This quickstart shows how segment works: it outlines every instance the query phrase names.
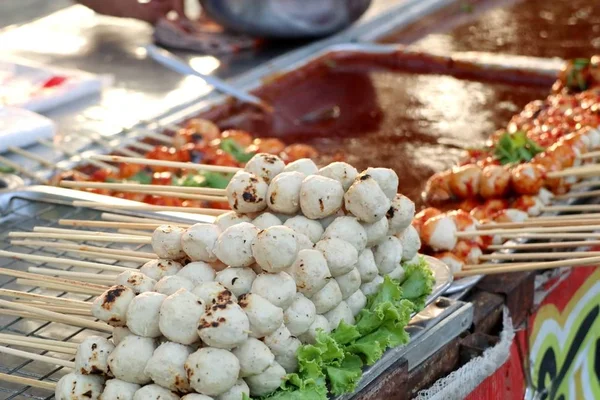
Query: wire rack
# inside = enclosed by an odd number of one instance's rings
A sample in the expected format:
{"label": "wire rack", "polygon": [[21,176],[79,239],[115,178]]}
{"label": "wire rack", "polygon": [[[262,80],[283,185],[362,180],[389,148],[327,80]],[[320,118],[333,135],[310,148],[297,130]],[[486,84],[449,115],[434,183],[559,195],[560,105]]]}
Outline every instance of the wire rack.
{"label": "wire rack", "polygon": [[[32,253],[56,257],[67,256],[73,259],[92,260],[78,254],[51,248],[36,247],[32,248],[11,245],[7,234],[12,231],[32,231],[34,226],[56,227],[58,219],[63,218],[94,220],[100,219],[102,212],[95,210],[71,207],[68,203],[50,196],[44,199],[34,198],[26,192],[0,195],[0,249],[24,253]],[[79,342],[89,335],[99,335],[108,337],[107,333],[96,332],[83,328],[73,327],[59,323],[25,319],[0,313],[0,332],[28,336],[38,338]],[[64,368],[3,354],[1,355],[0,372],[30,378],[54,382],[66,373]],[[0,386],[0,399],[52,399],[54,394],[42,389],[28,387],[16,384],[2,382]],[[82,300],[89,300],[91,296],[63,292],[36,287],[29,287],[17,284],[15,278],[0,276],[0,288],[24,290],[35,293]],[[0,267],[23,271],[34,265],[47,268],[86,272],[90,272],[90,269],[71,267],[60,268],[54,265],[9,259],[0,259]],[[88,245],[106,248],[116,248],[132,250],[138,250],[149,246],[88,241]],[[139,263],[96,258],[92,261],[132,267],[138,267]],[[23,348],[23,350],[44,354],[48,353],[55,358],[71,359],[69,355]]]}

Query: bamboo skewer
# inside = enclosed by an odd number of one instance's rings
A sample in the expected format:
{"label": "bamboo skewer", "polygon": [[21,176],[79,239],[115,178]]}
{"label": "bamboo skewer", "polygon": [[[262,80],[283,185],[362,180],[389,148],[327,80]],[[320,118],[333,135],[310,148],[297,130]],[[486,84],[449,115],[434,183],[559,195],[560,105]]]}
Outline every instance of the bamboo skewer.
{"label": "bamboo skewer", "polygon": [[0,295],[17,299],[27,299],[37,301],[63,306],[76,307],[85,309],[89,309],[91,307],[91,303],[86,302],[78,300],[52,296],[43,295],[34,293],[5,289],[0,289]]}
{"label": "bamboo skewer", "polygon": [[571,219],[558,219],[554,220],[552,219],[544,220],[532,219],[521,222],[512,222],[488,224],[483,224],[476,227],[480,231],[484,231],[508,228],[506,229],[533,227],[540,227],[583,226],[598,224],[600,224],[600,219],[594,219],[575,218]]}
{"label": "bamboo skewer", "polygon": [[517,238],[540,239],[600,239],[600,233],[530,233],[524,233],[520,234],[503,234],[502,237],[505,238],[515,239]]}
{"label": "bamboo skewer", "polygon": [[45,184],[49,184],[48,180],[39,176],[35,173],[8,159],[0,155],[0,163],[15,170],[24,175],[38,182]]}
{"label": "bamboo skewer", "polygon": [[[0,257],[4,257],[29,261],[36,261],[45,263],[65,265],[87,268],[111,271],[122,272],[133,269],[133,268],[124,267],[94,262],[52,257],[6,251],[0,250]],[[120,236],[117,240],[123,240]],[[13,233],[9,233],[9,237]],[[40,235],[44,235],[41,232]],[[107,236],[102,238],[108,238]],[[6,269],[0,269],[1,271]]]}
{"label": "bamboo skewer", "polygon": [[[555,199],[559,200],[563,200],[575,198],[579,198],[596,197],[600,196],[600,190],[590,190],[592,191],[576,192],[572,191],[562,195],[557,195],[556,194]],[[600,186],[600,183],[595,184]]]}
{"label": "bamboo skewer", "polygon": [[571,177],[569,176],[578,177],[589,177],[598,176],[600,173],[600,165],[596,164],[589,164],[580,166],[567,168],[560,171],[551,172],[547,174],[547,177],[552,179],[554,178]]}
{"label": "bamboo skewer", "polygon": [[80,245],[75,243],[61,242],[53,242],[30,240],[12,240],[11,244],[31,247],[36,246],[61,249],[76,252],[80,252],[84,254],[100,254],[106,258],[113,258],[109,256],[125,256],[147,260],[156,259],[158,258],[156,254],[148,252],[136,251],[132,250],[116,249],[84,245]]}
{"label": "bamboo skewer", "polygon": [[92,316],[91,311],[80,308],[65,307],[59,306],[48,305],[41,303],[26,301],[15,301],[15,303],[28,305],[36,307],[45,310],[51,311],[58,312],[65,315]]}
{"label": "bamboo skewer", "polygon": [[51,391],[54,391],[56,387],[56,384],[52,382],[46,382],[28,378],[2,373],[0,373],[0,381],[11,383],[19,384],[23,385]]}
{"label": "bamboo skewer", "polygon": [[188,162],[183,162],[149,159],[145,158],[127,157],[108,155],[92,155],[90,158],[94,160],[109,162],[124,163],[143,165],[168,167],[172,168],[194,170],[208,171],[226,173],[235,173],[243,168],[236,167],[221,166],[215,165],[199,164]]}
{"label": "bamboo skewer", "polygon": [[576,211],[589,211],[600,212],[600,204],[586,204],[582,205],[565,205],[545,206],[540,209],[544,212],[562,212],[567,211],[565,212]]}
{"label": "bamboo skewer", "polygon": [[107,282],[114,282],[117,275],[111,274],[99,274],[79,272],[57,270],[44,268],[32,267],[28,267],[29,272],[38,274],[43,275],[51,276],[77,278],[84,280],[95,280]]}
{"label": "bamboo skewer", "polygon": [[175,186],[158,185],[148,184],[142,184],[130,182],[119,183],[97,182],[73,181],[61,181],[60,186],[79,189],[104,189],[120,191],[139,190],[164,191],[191,194],[200,194],[216,196],[222,196],[226,195],[226,189],[209,188],[197,187]]}
{"label": "bamboo skewer", "polygon": [[98,295],[102,293],[110,287],[106,286],[103,290],[81,286],[69,286],[59,283],[49,281],[33,279],[17,278],[16,283],[20,285],[34,288],[37,287],[51,289],[61,292],[68,292],[88,295],[93,296]]}
{"label": "bamboo skewer", "polygon": [[190,213],[211,216],[217,216],[227,212],[229,210],[195,207],[171,206],[164,206],[145,204],[134,205],[126,204],[128,205],[120,204],[108,204],[89,201],[73,201],[73,206],[76,207],[99,208],[109,208],[119,210],[153,211],[158,212],[163,211]]}
{"label": "bamboo skewer", "polygon": [[143,237],[124,236],[120,235],[110,236],[103,236],[75,234],[58,234],[35,232],[10,232],[8,236],[15,238],[32,238],[55,239],[63,239],[75,241],[84,241],[107,242],[114,242],[117,238],[120,243],[147,244],[151,244],[151,238]]}
{"label": "bamboo skewer", "polygon": [[0,353],[11,355],[18,357],[46,363],[50,364],[57,365],[69,368],[74,369],[75,365],[74,362],[61,359],[38,354],[15,349],[3,346],[0,346]]}
{"label": "bamboo skewer", "polygon": [[[154,215],[153,218],[145,217],[138,217],[126,215],[103,212],[101,215],[101,219],[106,221],[121,222],[151,223],[156,223],[157,225],[172,224],[173,222],[169,220],[165,219],[159,219],[160,215]],[[183,224],[177,221],[176,225],[183,227],[191,225],[192,224]]]}
{"label": "bamboo skewer", "polygon": [[77,281],[54,277],[47,276],[26,272],[4,268],[0,268],[0,275],[10,276],[17,278],[38,280],[46,282],[64,285],[66,287],[83,287],[91,289],[101,290],[101,293],[108,288],[104,286],[90,283],[85,283]]}
{"label": "bamboo skewer", "polygon": [[89,320],[84,318],[66,315],[51,311],[45,310],[35,307],[23,304],[16,303],[0,299],[0,306],[15,310],[23,311],[51,318],[56,322],[65,323],[97,330],[111,333],[113,329],[110,325]]}
{"label": "bamboo skewer", "polygon": [[72,355],[76,355],[76,349],[69,348],[65,347],[55,346],[48,344],[43,344],[30,342],[23,340],[21,336],[14,335],[16,339],[7,339],[0,336],[0,344],[6,345],[26,347],[39,350],[51,351],[53,352]]}
{"label": "bamboo skewer", "polygon": [[51,345],[55,347],[60,347],[77,350],[79,344],[68,341],[63,341],[59,340],[38,338],[36,337],[13,334],[0,333],[0,338],[4,338],[10,340],[18,340],[30,343],[44,344]]}
{"label": "bamboo skewer", "polygon": [[600,180],[584,180],[584,181],[576,183],[572,185],[571,186],[571,190],[588,188],[591,187],[600,186]]}
{"label": "bamboo skewer", "polygon": [[460,271],[454,274],[455,278],[460,278],[468,276],[479,275],[483,274],[487,275],[514,272],[522,272],[556,268],[565,267],[582,267],[589,266],[600,263],[600,257],[590,257],[588,258],[580,258],[557,261],[524,263],[502,266],[502,264],[497,264],[493,266],[482,268],[476,265],[467,270]]}
{"label": "bamboo skewer", "polygon": [[599,157],[600,155],[600,151],[591,151],[580,155],[578,158],[583,160],[592,158]]}
{"label": "bamboo skewer", "polygon": [[524,260],[547,259],[577,258],[583,258],[595,256],[600,256],[600,251],[581,251],[579,252],[553,252],[531,253],[495,254],[482,255],[478,258],[485,261],[490,260]]}
{"label": "bamboo skewer", "polygon": [[117,229],[117,233],[119,234],[137,236],[148,237],[152,238],[153,234],[152,232],[141,231],[139,230],[129,229],[119,228],[121,229]]}
{"label": "bamboo skewer", "polygon": [[502,250],[506,249],[517,250],[532,250],[536,249],[557,248],[574,248],[584,246],[600,246],[600,240],[593,241],[584,240],[580,241],[551,242],[535,243],[509,244],[496,245],[492,245],[488,246],[488,249],[493,250]]}
{"label": "bamboo skewer", "polygon": [[542,216],[529,218],[528,220],[543,221],[556,221],[572,219],[578,219],[580,220],[590,218],[600,218],[600,212],[595,213],[593,212],[591,213],[568,214],[566,215],[544,216]]}
{"label": "bamboo skewer", "polygon": [[492,229],[468,231],[457,232],[456,236],[460,238],[477,237],[477,236],[494,235],[504,236],[506,234],[552,233],[559,232],[592,232],[600,229],[600,225],[584,225],[580,226],[571,226],[549,227],[531,227],[511,229]]}
{"label": "bamboo skewer", "polygon": [[123,234],[112,232],[97,231],[83,230],[72,229],[60,228],[47,227],[35,226],[33,229],[34,232],[50,233],[79,234],[91,235],[110,236],[118,236],[116,237],[124,236],[128,237],[132,236],[136,236],[138,235]]}
{"label": "bamboo skewer", "polygon": [[[124,228],[144,230],[149,230],[153,231],[158,227],[167,223],[150,223],[128,222],[97,221],[75,220],[64,219],[60,219],[58,223],[65,226],[88,227],[118,228]],[[189,227],[191,224],[169,224],[171,225],[178,226],[184,228]]]}

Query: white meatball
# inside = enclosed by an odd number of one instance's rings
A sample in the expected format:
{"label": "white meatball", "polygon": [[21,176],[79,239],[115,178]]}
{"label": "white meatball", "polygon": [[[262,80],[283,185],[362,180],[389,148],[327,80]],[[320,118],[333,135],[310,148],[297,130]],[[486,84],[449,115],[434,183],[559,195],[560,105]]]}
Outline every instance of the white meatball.
{"label": "white meatball", "polygon": [[157,282],[153,279],[136,270],[127,270],[117,275],[115,281],[117,285],[122,285],[131,288],[137,294],[152,291]]}
{"label": "white meatball", "polygon": [[312,220],[303,216],[299,215],[288,219],[284,224],[285,226],[290,228],[294,231],[305,235],[315,244],[321,237],[324,232],[324,229],[319,221]]}
{"label": "white meatball", "polygon": [[133,397],[133,400],[178,400],[181,398],[179,396],[169,390],[162,387],[156,384],[150,384],[143,387],[136,391]]}
{"label": "white meatball", "polygon": [[308,297],[312,296],[324,287],[331,275],[325,258],[320,251],[307,249],[299,251],[298,256],[296,260],[290,269],[298,291]]}
{"label": "white meatball", "polygon": [[305,175],[299,172],[284,172],[275,177],[270,184],[267,193],[267,204],[270,209],[276,212],[286,214],[296,214],[300,209],[300,194],[302,182],[305,178]]}
{"label": "white meatball", "polygon": [[251,245],[253,241],[256,237],[259,231],[255,226],[249,223],[240,223],[226,229],[219,237],[215,246],[214,251],[220,261],[230,266],[237,267],[245,267],[249,266],[255,262],[252,252]]}
{"label": "white meatball", "polygon": [[358,174],[357,169],[347,163],[343,162],[334,162],[320,169],[318,172],[319,175],[339,181],[342,185],[344,191],[348,190]]}
{"label": "white meatball", "polygon": [[341,301],[336,307],[324,314],[329,323],[331,331],[332,330],[336,329],[342,320],[349,325],[354,325],[355,321],[353,313],[351,309],[345,301]]}
{"label": "white meatball", "polygon": [[159,327],[162,334],[168,339],[174,342],[189,345],[198,342],[199,338],[197,328],[197,323],[205,312],[205,304],[202,300],[192,293],[184,289],[180,290],[169,296],[164,300],[160,308],[159,315]]}
{"label": "white meatball", "polygon": [[322,315],[317,315],[314,322],[311,325],[308,331],[303,334],[299,337],[303,343],[308,343],[313,344],[315,343],[318,331],[322,330],[323,332],[327,333],[331,332],[331,328],[330,328],[328,320]]}
{"label": "white meatball", "polygon": [[206,282],[200,284],[193,289],[192,293],[198,297],[205,305],[209,306],[213,304],[217,304],[227,302],[231,300],[236,301],[236,297],[226,288],[221,284],[217,282]]}
{"label": "white meatball", "polygon": [[361,175],[366,174],[370,175],[378,184],[381,189],[385,194],[389,200],[393,200],[395,198],[398,188],[399,184],[399,180],[398,176],[394,170],[386,168],[374,168],[370,167],[365,170]]}
{"label": "white meatball", "polygon": [[185,364],[185,368],[192,388],[196,391],[207,395],[214,396],[221,394],[225,392],[235,385],[239,375],[240,367],[238,359],[229,351],[216,348],[202,348],[189,356]]}
{"label": "white meatball", "polygon": [[463,260],[459,258],[451,252],[445,252],[434,256],[447,265],[452,273],[458,272],[462,270],[465,264]]}
{"label": "white meatball", "polygon": [[290,267],[296,258],[298,251],[296,233],[291,229],[285,226],[275,226],[260,231],[252,243],[252,254],[255,259],[257,264],[264,270],[268,272],[280,272]]}
{"label": "white meatball", "polygon": [[376,222],[385,216],[390,207],[391,203],[376,181],[369,174],[360,174],[344,195],[344,199],[345,209],[358,218],[361,222],[372,223]]}
{"label": "white meatball", "polygon": [[292,335],[296,336],[300,335],[308,330],[316,317],[316,309],[313,302],[300,293],[297,293],[293,302],[285,311],[283,315],[283,322]]}
{"label": "white meatball", "polygon": [[316,174],[318,172],[318,168],[314,162],[310,159],[306,158],[302,158],[292,162],[286,165],[283,172],[289,172],[296,171],[302,173],[307,176]]}
{"label": "white meatball", "polygon": [[457,233],[457,228],[456,224],[451,217],[444,215],[439,215],[428,220],[424,223],[421,229],[420,234],[422,241],[434,250],[451,250],[456,246],[457,240],[456,231]]}
{"label": "white meatball", "polygon": [[181,242],[183,250],[192,261],[215,262],[217,258],[213,251],[216,242],[222,230],[216,224],[202,223],[197,223],[186,229],[181,238]]}
{"label": "white meatball", "polygon": [[295,234],[297,243],[298,251],[306,249],[312,249],[314,248],[314,244],[309,238],[309,237],[301,233],[296,232]]}
{"label": "white meatball", "polygon": [[421,242],[418,231],[410,224],[398,237],[402,246],[403,251],[402,256],[402,261],[406,261],[410,260],[416,256],[418,252],[421,247]]}
{"label": "white meatball", "polygon": [[145,368],[145,373],[150,376],[154,383],[174,391],[182,393],[186,393],[190,391],[190,387],[184,365],[188,357],[192,352],[191,348],[181,344],[169,342],[165,342],[158,347],[154,352],[152,357],[148,361]]}
{"label": "white meatball", "polygon": [[387,274],[388,277],[394,280],[402,282],[404,278],[405,273],[404,268],[400,265],[399,265],[393,270]]}
{"label": "white meatball", "polygon": [[[191,393],[181,397],[181,400],[215,400],[215,398],[208,396],[200,394],[195,393]],[[217,399],[221,399],[221,397],[217,397]],[[239,398],[241,399],[242,397],[240,396]]]}
{"label": "white meatball", "polygon": [[358,222],[356,218],[349,216],[342,216],[335,219],[327,228],[324,233],[322,238],[336,238],[344,240],[354,246],[359,253],[363,251],[367,244],[367,234],[362,225]]}
{"label": "white meatball", "polygon": [[89,336],[81,342],[78,346],[75,359],[75,371],[84,375],[95,374],[110,374],[107,361],[108,357],[115,347],[115,345],[105,338],[98,336]]}
{"label": "white meatball", "polygon": [[268,185],[265,180],[253,174],[246,171],[240,170],[231,179],[226,189],[227,196],[230,207],[233,211],[244,214],[249,213],[259,212],[265,209],[267,205],[266,200]]}
{"label": "white meatball", "polygon": [[315,304],[316,312],[319,314],[323,314],[332,309],[339,304],[342,300],[342,294],[338,284],[334,279],[330,279],[327,283],[321,290],[311,297],[311,301]]}
{"label": "white meatball", "polygon": [[360,288],[361,282],[361,278],[358,269],[354,268],[347,273],[339,276],[335,278],[338,284],[342,294],[342,300],[347,298]]}
{"label": "white meatball", "polygon": [[117,379],[111,379],[107,381],[100,397],[100,400],[132,400],[135,393],[141,386],[137,384],[127,382]]}
{"label": "white meatball", "polygon": [[300,340],[294,337],[291,337],[288,344],[283,352],[279,352],[278,354],[275,354],[275,362],[283,367],[287,373],[292,373],[298,371],[298,363],[297,352],[302,344]]}
{"label": "white meatball", "polygon": [[374,255],[376,264],[381,274],[387,274],[394,270],[401,262],[403,251],[402,245],[399,239],[394,236],[388,236],[384,241],[374,248]]}
{"label": "white meatball", "polygon": [[155,340],[152,338],[130,335],[123,339],[115,348],[108,358],[108,363],[111,372],[116,378],[127,382],[139,384],[145,384],[151,381],[150,377],[144,372],[145,367],[148,361],[152,356],[156,346]]}
{"label": "white meatball", "polygon": [[250,338],[231,352],[236,356],[239,361],[240,367],[240,377],[246,377],[259,374],[266,370],[271,365],[275,359],[275,357],[269,348],[261,341],[254,338]]}
{"label": "white meatball", "polygon": [[201,261],[193,262],[188,264],[179,271],[176,275],[189,279],[196,286],[202,283],[206,282],[210,282],[214,281],[215,277],[215,272],[211,265]]}
{"label": "white meatball", "polygon": [[155,259],[147,262],[141,267],[139,271],[143,274],[157,281],[161,279],[166,276],[175,275],[182,267],[181,263],[171,260],[159,259]]}
{"label": "white meatball", "polygon": [[367,237],[367,247],[371,247],[376,245],[388,236],[388,228],[389,226],[387,218],[382,218],[375,222],[370,224],[364,223],[361,224],[365,230]]}
{"label": "white meatball", "polygon": [[280,272],[278,273],[265,273],[257,276],[252,285],[251,293],[252,292],[260,295],[269,301],[274,305],[283,309],[286,309],[292,302],[296,293],[296,283],[292,277],[286,272]]}
{"label": "white meatball", "polygon": [[242,222],[246,222],[250,223],[252,220],[251,218],[245,215],[239,214],[233,211],[231,211],[220,215],[215,218],[214,224],[218,227],[221,232],[230,227],[234,225],[238,224]]}
{"label": "white meatball", "polygon": [[361,283],[371,282],[379,273],[375,260],[374,255],[372,250],[367,248],[360,253],[356,267],[360,275],[361,279]]}
{"label": "white meatball", "polygon": [[254,280],[256,277],[256,273],[250,268],[245,267],[241,268],[229,267],[217,273],[215,281],[220,283],[229,290],[236,296],[240,296],[250,291]]}
{"label": "white meatball", "polygon": [[[238,379],[235,385],[225,392],[217,396],[215,400],[238,400],[243,399],[245,394],[248,398],[250,394],[250,390],[246,382],[242,379]],[[200,398],[191,398],[188,400],[213,400],[205,395],[206,399]],[[184,398],[181,399],[184,400]]]}
{"label": "white meatball", "polygon": [[117,345],[126,337],[133,334],[131,332],[127,327],[114,327],[113,330],[112,336],[112,340],[115,345]]}
{"label": "white meatball", "polygon": [[213,304],[199,320],[198,329],[200,339],[209,346],[224,349],[231,349],[243,343],[248,337],[248,333],[250,328],[248,318],[242,309],[239,305],[230,301],[225,303],[217,304]]}
{"label": "white meatball", "polygon": [[366,306],[367,302],[367,298],[361,290],[357,290],[357,291],[345,300],[345,301],[350,308],[354,316],[358,315]]}
{"label": "white meatball", "polygon": [[371,282],[361,284],[360,290],[365,294],[363,295],[369,296],[377,293],[381,285],[384,281],[384,279],[382,276],[378,275],[378,276],[374,278]]}
{"label": "white meatball", "polygon": [[545,205],[549,205],[552,201],[554,196],[552,192],[545,188],[541,188],[538,193],[537,196],[541,202]]}
{"label": "white meatball", "polygon": [[275,362],[261,374],[246,378],[246,382],[250,389],[250,394],[254,396],[261,396],[269,394],[278,389],[286,375],[286,371],[282,366]]}
{"label": "white meatball", "polygon": [[263,338],[264,343],[267,345],[274,355],[283,354],[288,350],[286,350],[292,343],[294,338],[291,334],[289,330],[282,324],[277,330]]}
{"label": "white meatball", "polygon": [[158,281],[154,288],[154,291],[168,296],[176,292],[181,289],[192,290],[195,286],[193,282],[189,279],[185,277],[177,275],[167,276]]}
{"label": "white meatball", "polygon": [[324,229],[327,229],[330,224],[337,218],[345,215],[344,211],[341,209],[335,213],[327,217],[320,219],[319,221]]}
{"label": "white meatball", "polygon": [[272,226],[281,225],[284,223],[277,216],[271,213],[265,212],[253,219],[251,223],[261,230],[266,229]]}
{"label": "white meatball", "polygon": [[398,193],[391,203],[391,206],[386,214],[388,221],[389,230],[388,231],[388,235],[394,235],[402,233],[408,226],[410,226],[415,214],[415,205],[409,198]]}
{"label": "white meatball", "polygon": [[285,169],[285,163],[278,156],[266,153],[256,153],[246,164],[244,170],[260,177],[268,183]]}
{"label": "white meatball", "polygon": [[159,337],[161,334],[159,327],[159,313],[162,303],[167,297],[166,295],[154,292],[146,292],[135,297],[131,302],[128,308],[127,315],[127,326],[134,335],[149,337]]}
{"label": "white meatball", "polygon": [[300,193],[300,204],[302,212],[305,216],[311,219],[318,219],[326,217],[335,213],[343,206],[344,190],[339,181],[317,175],[312,175],[305,178],[302,183]]}
{"label": "white meatball", "polygon": [[251,336],[259,338],[272,333],[280,327],[284,320],[284,314],[282,309],[274,305],[264,297],[256,293],[249,293],[240,297],[239,304],[246,314],[248,318],[250,326]]}
{"label": "white meatball", "polygon": [[129,287],[122,285],[117,285],[110,288],[95,299],[92,304],[91,308],[91,312],[93,316],[113,326],[125,326],[127,318],[127,310],[131,301],[135,298],[135,292]]}
{"label": "white meatball", "polygon": [[154,230],[151,241],[153,250],[159,258],[166,259],[180,259],[186,255],[182,248],[181,241],[182,236],[185,231],[183,228],[171,225],[161,225]]}
{"label": "white meatball", "polygon": [[103,390],[104,377],[96,375],[82,375],[74,373],[70,373],[65,375],[57,382],[55,390],[55,396],[56,400],[66,400],[81,399],[98,400]]}
{"label": "white meatball", "polygon": [[322,252],[327,262],[331,276],[336,277],[347,273],[354,268],[354,266],[358,261],[358,251],[353,246],[353,245],[341,239],[335,238],[328,238],[320,241],[315,245],[315,249]]}

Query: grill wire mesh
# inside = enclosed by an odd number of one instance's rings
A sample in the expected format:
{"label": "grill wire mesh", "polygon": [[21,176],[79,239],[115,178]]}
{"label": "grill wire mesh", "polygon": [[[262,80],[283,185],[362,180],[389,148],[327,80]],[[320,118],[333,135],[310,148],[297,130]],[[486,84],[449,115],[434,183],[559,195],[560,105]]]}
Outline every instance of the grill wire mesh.
{"label": "grill wire mesh", "polygon": [[[0,249],[24,253],[32,253],[54,257],[61,257],[134,267],[139,267],[139,263],[98,258],[91,259],[81,255],[58,249],[38,247],[32,248],[11,245],[8,233],[12,231],[32,231],[34,226],[70,228],[57,225],[60,218],[95,220],[100,220],[101,211],[82,208],[78,208],[48,200],[31,199],[26,196],[11,196],[0,215]],[[0,310],[0,333],[21,335],[39,338],[74,342],[79,343],[86,337],[91,335],[110,336],[105,333],[66,325],[59,323],[20,318],[15,316],[6,315],[6,311]],[[28,360],[1,353],[0,372],[13,375],[52,382],[56,382],[63,375],[70,371],[66,368],[53,366],[43,362]],[[0,399],[52,399],[55,395],[46,390],[24,386],[19,384],[2,382],[0,386]],[[44,288],[24,286],[16,283],[16,278],[0,276],[0,289],[24,290],[28,292],[81,300],[89,300],[93,296],[63,292]],[[23,271],[32,266],[83,272],[94,272],[88,268],[60,266],[37,262],[0,258],[0,267]],[[148,246],[144,245],[111,243],[90,241],[80,243],[99,247],[138,250]],[[9,347],[65,359],[73,360],[73,356],[11,345]],[[98,231],[112,231],[108,229],[97,228],[89,228]],[[35,239],[48,241],[53,239]],[[151,251],[147,247],[144,251]]]}

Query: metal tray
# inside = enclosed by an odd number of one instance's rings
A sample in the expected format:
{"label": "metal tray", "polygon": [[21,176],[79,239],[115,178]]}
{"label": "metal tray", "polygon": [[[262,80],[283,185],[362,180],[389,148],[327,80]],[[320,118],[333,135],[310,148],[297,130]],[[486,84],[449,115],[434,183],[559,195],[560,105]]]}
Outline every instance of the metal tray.
{"label": "metal tray", "polygon": [[[0,192],[0,249],[62,257],[69,252],[48,248],[31,248],[12,246],[8,238],[9,231],[30,231],[35,226],[56,227],[59,219],[63,218],[97,220],[101,218],[102,210],[72,207],[72,200],[102,201],[115,204],[129,201],[95,194],[53,187],[35,186],[20,190]],[[436,278],[434,290],[427,300],[429,307],[414,317],[410,326],[411,344],[388,351],[380,361],[366,371],[361,386],[371,381],[402,355],[411,354],[410,358],[415,366],[428,354],[456,336],[470,325],[472,318],[471,305],[438,298],[452,281],[452,275],[444,264],[434,259],[429,260]],[[0,314],[0,332],[18,334],[35,337],[59,340],[80,339],[98,333],[57,323],[35,321]],[[56,382],[65,372],[61,369],[36,361],[27,360],[2,354],[0,372]],[[7,399],[49,399],[53,397],[42,390],[15,384],[2,383],[0,387],[0,397]],[[212,219],[183,213],[168,213],[116,212],[107,208],[112,213],[134,216],[150,216],[168,221],[189,222],[208,222]],[[27,291],[83,300],[88,300],[89,296],[31,287],[27,287]],[[137,245],[88,241],[87,244],[104,247],[151,251],[148,245]],[[26,271],[33,263],[3,258],[0,262],[0,267]],[[0,276],[0,289],[24,289],[13,278]],[[119,265],[139,267],[137,263],[120,261]],[[419,350],[420,341],[426,341],[428,349]],[[438,326],[443,320],[449,328],[440,330]],[[82,268],[67,268],[74,271],[90,271]],[[51,265],[37,264],[47,268],[57,268]],[[105,263],[117,263],[111,260],[99,260]],[[52,354],[56,357],[69,357],[65,355]],[[69,254],[69,258],[78,258],[73,254]]]}

